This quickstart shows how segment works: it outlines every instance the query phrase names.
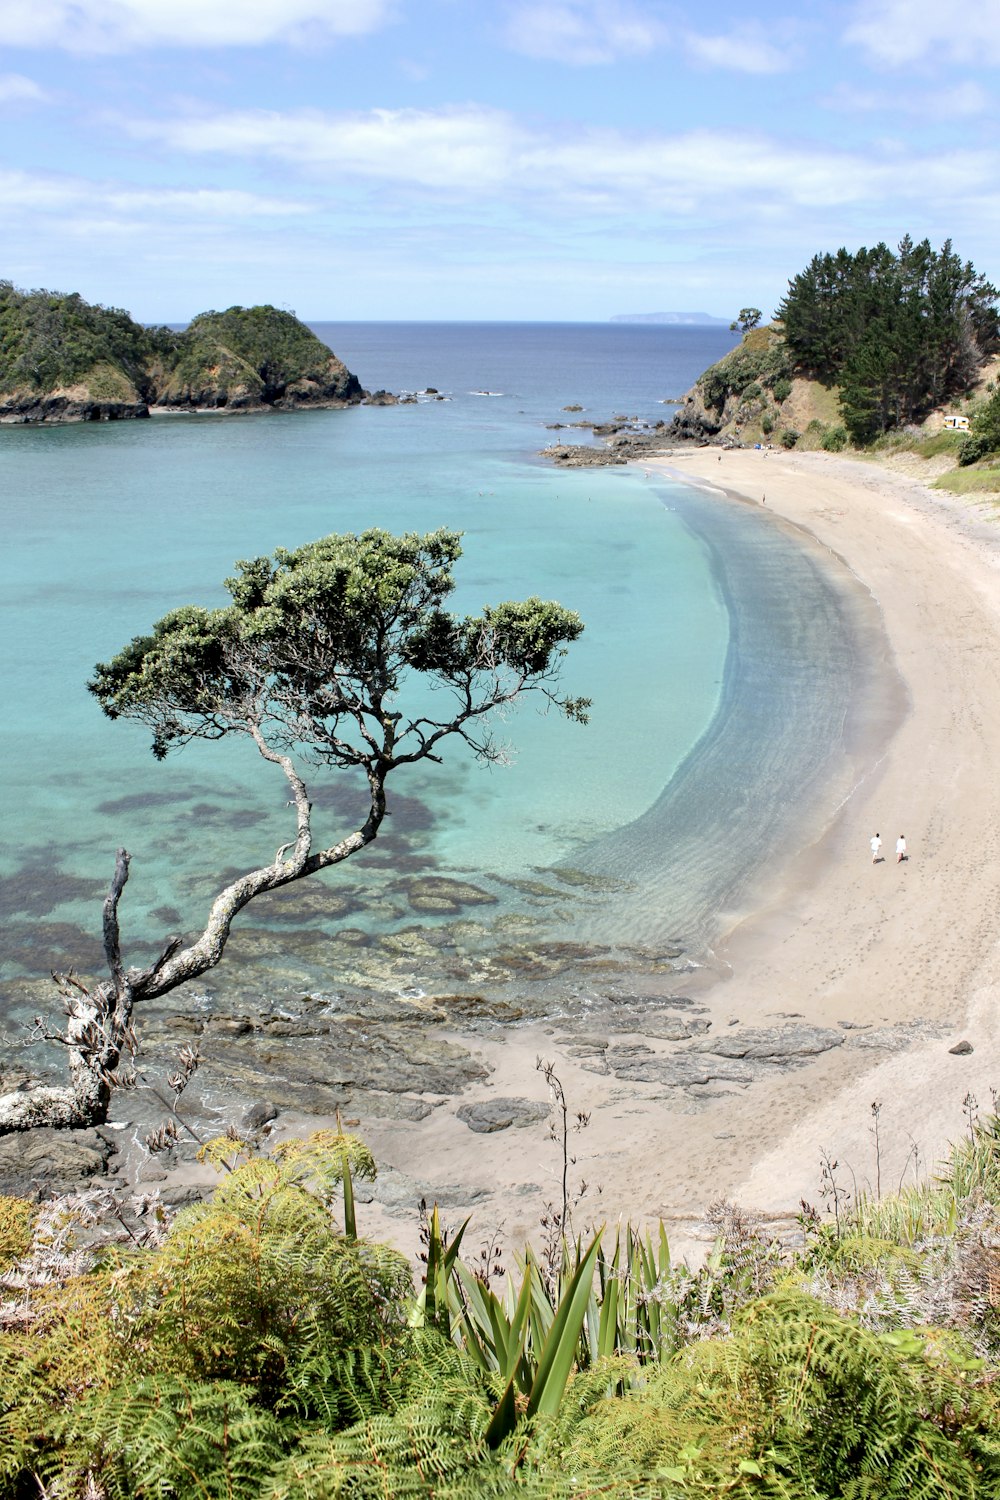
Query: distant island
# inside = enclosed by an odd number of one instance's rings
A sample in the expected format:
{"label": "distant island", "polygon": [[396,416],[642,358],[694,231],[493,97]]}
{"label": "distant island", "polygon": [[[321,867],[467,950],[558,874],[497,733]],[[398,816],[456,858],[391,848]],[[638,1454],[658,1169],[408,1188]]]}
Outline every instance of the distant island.
{"label": "distant island", "polygon": [[19,290],[8,281],[0,281],[0,423],[41,423],[147,418],[154,411],[220,411],[241,412],[344,407],[361,403],[390,404],[396,400],[383,391],[370,396],[337,356],[292,314],[269,305],[201,313],[183,330],[141,325],[122,309],[89,304],[77,294]]}
{"label": "distant island", "polygon": [[660,311],[648,313],[626,313],[614,315],[608,320],[613,323],[700,326],[729,326],[731,319],[716,317],[703,312]]}

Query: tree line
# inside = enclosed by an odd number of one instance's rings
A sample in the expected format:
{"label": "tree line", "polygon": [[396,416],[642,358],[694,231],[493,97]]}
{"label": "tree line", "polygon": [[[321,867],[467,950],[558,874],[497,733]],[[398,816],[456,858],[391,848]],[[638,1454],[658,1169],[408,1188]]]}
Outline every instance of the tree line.
{"label": "tree line", "polygon": [[985,357],[1000,347],[999,291],[967,261],[961,261],[949,240],[936,252],[926,238],[917,244],[907,235],[894,253],[884,242],[852,253],[845,248],[814,256],[807,267],[790,281],[788,292],[777,310],[794,363],[821,381],[839,384],[845,425],[854,443],[868,443],[885,431],[919,419],[928,411],[971,386]]}

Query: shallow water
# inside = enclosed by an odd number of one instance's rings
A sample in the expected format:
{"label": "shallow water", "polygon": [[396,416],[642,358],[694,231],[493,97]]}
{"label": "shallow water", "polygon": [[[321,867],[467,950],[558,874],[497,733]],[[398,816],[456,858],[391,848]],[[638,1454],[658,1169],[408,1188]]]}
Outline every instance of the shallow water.
{"label": "shallow water", "polygon": [[[324,878],[332,894],[360,893],[350,926],[385,931],[413,917],[405,901],[381,891],[393,871],[454,873],[489,883],[513,919],[524,905],[513,882],[554,866],[612,880],[601,901],[568,879],[545,921],[566,932],[654,945],[677,935],[697,947],[779,838],[790,794],[820,772],[847,707],[854,660],[851,624],[838,588],[801,543],[753,511],[633,470],[555,471],[534,457],[570,402],[598,419],[619,411],[652,419],[732,342],[719,330],[519,325],[317,325],[368,388],[437,388],[451,399],[390,408],[249,417],[162,417],[136,424],[0,431],[5,543],[0,565],[5,716],[0,724],[3,841],[0,894],[6,976],[94,962],[100,898],[120,843],[133,853],[133,875],[122,907],[127,937],[143,942],[198,926],[221,874],[265,862],[290,834],[282,777],[245,745],[193,746],[157,765],[141,728],[105,720],[83,687],[93,667],[179,602],[222,603],[221,582],[236,559],[296,545],[331,530],[457,528],[466,534],[456,609],[538,592],[580,611],[587,631],[566,662],[565,690],[595,700],[588,728],[522,708],[508,724],[516,764],[487,772],[462,753],[406,777],[376,851]],[[316,785],[317,837],[327,843],[353,825],[358,792],[345,778]]]}

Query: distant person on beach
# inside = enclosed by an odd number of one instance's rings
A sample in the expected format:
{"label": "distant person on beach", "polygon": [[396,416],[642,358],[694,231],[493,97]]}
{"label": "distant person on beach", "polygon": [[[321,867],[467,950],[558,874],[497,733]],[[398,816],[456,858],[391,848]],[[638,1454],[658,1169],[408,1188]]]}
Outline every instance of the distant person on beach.
{"label": "distant person on beach", "polygon": [[872,853],[872,864],[879,862],[880,855],[881,839],[880,834],[876,832],[870,839],[870,845]]}
{"label": "distant person on beach", "polygon": [[904,836],[900,834],[896,842],[896,847],[897,863],[903,862],[907,858],[906,845],[906,841]]}

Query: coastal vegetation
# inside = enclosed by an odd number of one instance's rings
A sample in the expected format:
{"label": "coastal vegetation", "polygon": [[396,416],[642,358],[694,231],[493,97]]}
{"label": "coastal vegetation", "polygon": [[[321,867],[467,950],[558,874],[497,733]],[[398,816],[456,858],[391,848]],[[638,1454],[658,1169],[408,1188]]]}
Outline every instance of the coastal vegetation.
{"label": "coastal vegetation", "polygon": [[291,313],[267,305],[199,314],[185,330],[142,326],[122,309],[89,304],[77,294],[18,290],[8,281],[0,281],[0,421],[98,420],[148,415],[150,407],[244,410],[309,405],[342,405],[360,401],[364,395],[358,380],[314,334]]}
{"label": "coastal vegetation", "polygon": [[376,1176],[375,1162],[359,1139],[331,1131],[265,1148],[231,1131],[201,1151],[222,1177],[213,1195],[167,1219],[153,1197],[94,1192],[37,1206],[0,1198],[0,1485],[12,1497],[333,1500],[337,1497],[621,1496],[879,1500],[969,1500],[1000,1491],[999,1322],[1000,1120],[975,1118],[937,1181],[847,1206],[834,1176],[827,1180],[838,1212],[827,1220],[803,1203],[798,1249],[783,1248],[733,1205],[714,1205],[715,1247],[698,1270],[673,1262],[663,1227],[549,1236],[542,1251],[524,1247],[507,1274],[491,1252],[463,1261],[468,1224],[449,1237],[435,1208],[424,1220],[420,1286],[399,1253],[361,1237],[354,1183]]}
{"label": "coastal vegetation", "polygon": [[[122,957],[118,907],[129,875],[130,855],[120,848],[112,884],[104,904],[103,943],[109,978],[91,987],[72,974],[59,979],[68,1020],[61,1042],[69,1063],[69,1084],[19,1089],[0,1098],[0,1134],[42,1126],[84,1127],[105,1121],[113,1088],[134,1083],[136,1006],[168,993],[219,964],[235,918],[257,897],[339,864],[374,841],[388,812],[387,783],[395,771],[439,758],[457,740],[487,765],[503,761],[506,751],[494,735],[495,716],[528,693],[582,723],[590,702],[559,692],[561,660],[584,628],[576,613],[536,597],[488,606],[477,616],[458,616],[446,610],[462,548],[457,532],[397,535],[374,529],[358,535],[332,535],[294,550],[240,562],[227,583],[231,604],[213,611],[192,604],[172,611],[96,670],[89,687],[108,718],[133,720],[149,729],[157,758],[194,740],[250,739],[263,759],[283,774],[295,827],[271,860],[228,881],[215,897],[201,936],[187,943],[173,935],[152,964],[128,968]],[[352,775],[358,801],[358,824],[324,847],[314,848],[314,808],[304,776],[309,766]]]}
{"label": "coastal vegetation", "polygon": [[950,240],[936,253],[927,240],[915,244],[907,235],[894,253],[883,243],[851,253],[845,249],[816,256],[791,282],[777,313],[789,355],[799,371],[839,387],[844,423],[854,442],[862,445],[885,431],[915,421],[946,400],[972,388],[985,357],[1000,345],[996,288],[954,253]]}
{"label": "coastal vegetation", "polygon": [[949,406],[972,418],[969,439],[954,449],[958,463],[979,463],[1000,449],[1000,421],[994,401],[982,406],[982,385],[1000,348],[1000,293],[968,262],[963,262],[947,241],[939,251],[906,236],[894,252],[887,245],[819,254],[792,281],[772,323],[757,327],[748,308],[742,343],[701,375],[666,435],[668,441],[689,438],[780,442],[783,446],[839,452],[849,445],[864,452],[896,439],[913,448],[926,439],[922,423],[940,424],[942,410]]}

